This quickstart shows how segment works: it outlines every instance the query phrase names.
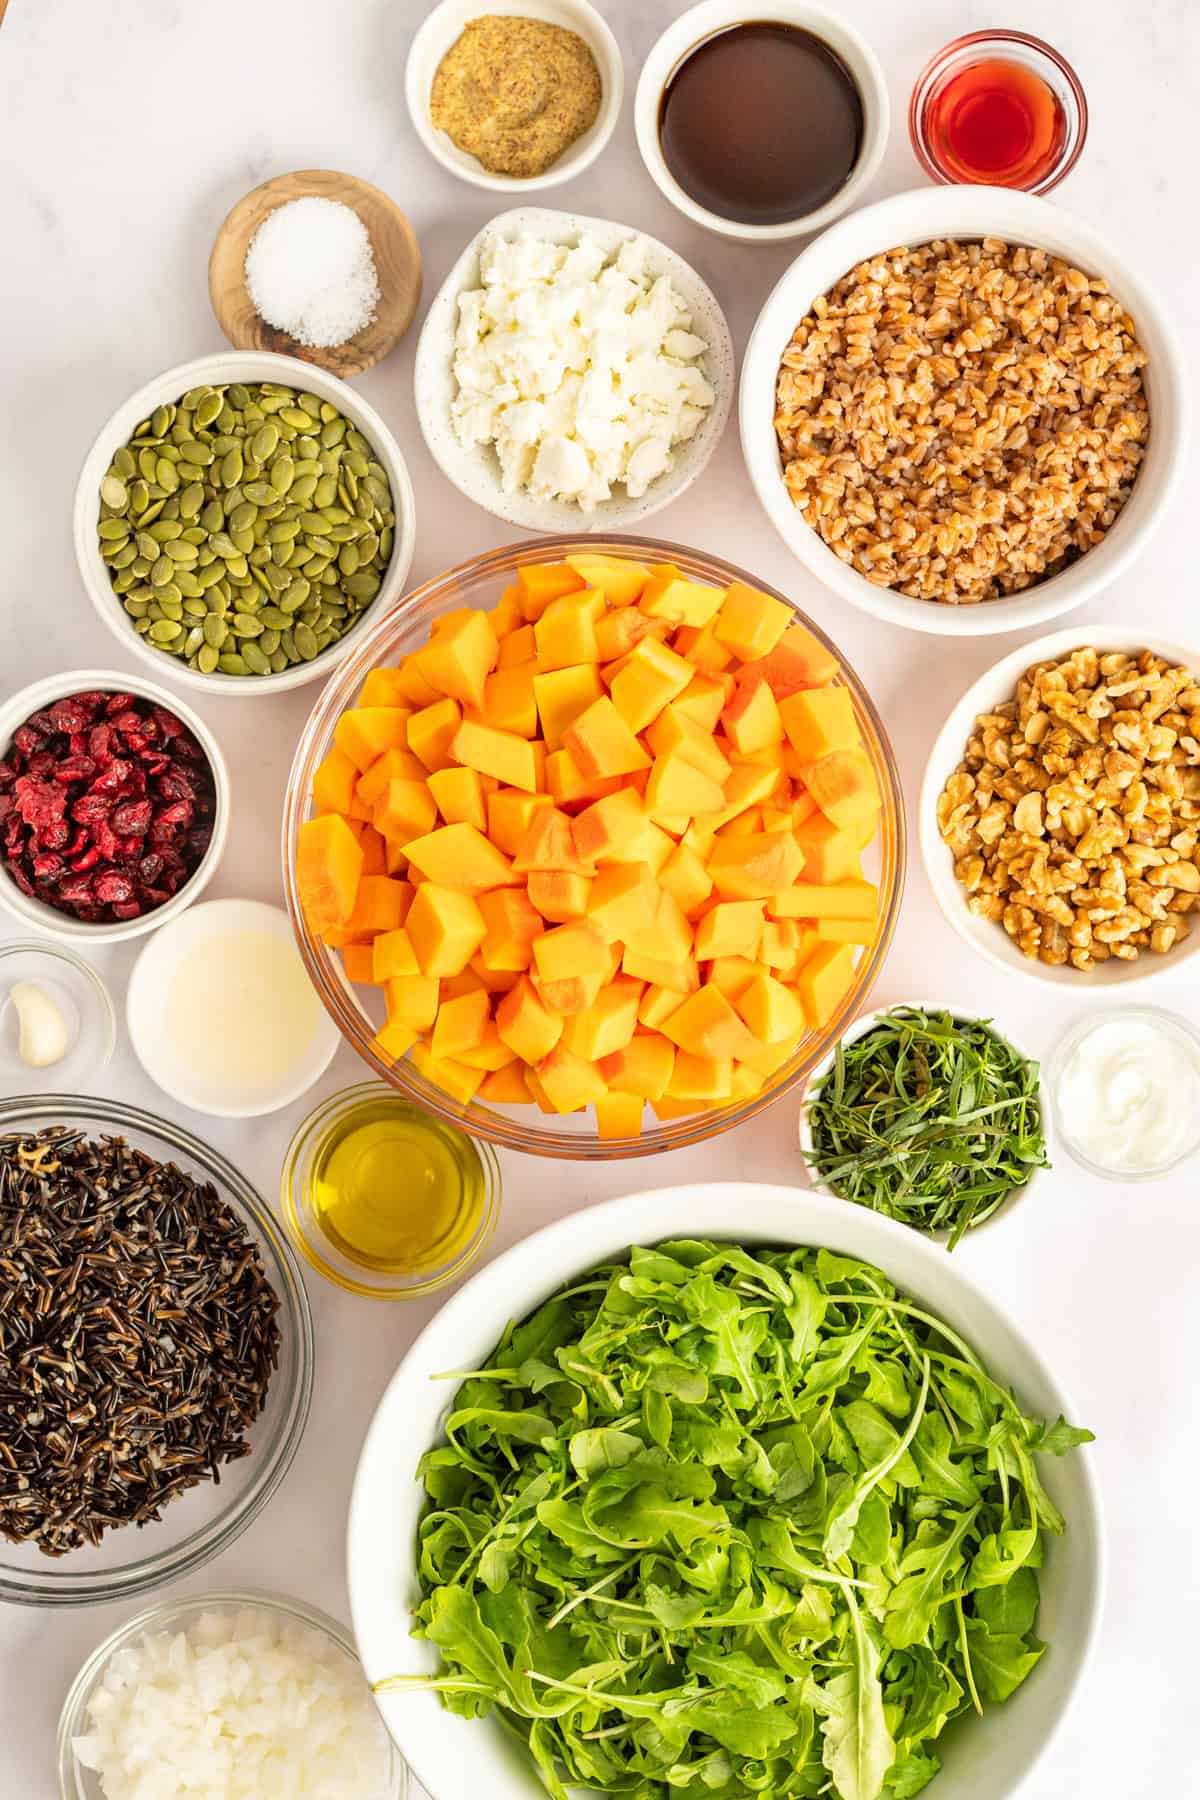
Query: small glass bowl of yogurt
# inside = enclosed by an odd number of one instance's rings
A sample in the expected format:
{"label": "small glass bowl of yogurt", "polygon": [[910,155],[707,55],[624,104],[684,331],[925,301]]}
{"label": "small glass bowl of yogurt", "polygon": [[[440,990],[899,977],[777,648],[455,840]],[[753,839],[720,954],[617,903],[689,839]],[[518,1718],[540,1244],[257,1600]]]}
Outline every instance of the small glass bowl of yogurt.
{"label": "small glass bowl of yogurt", "polygon": [[1200,1148],[1200,1031],[1182,1017],[1162,1009],[1129,1006],[1099,1009],[1074,1022],[1050,1058],[1048,1078],[1058,1137],[1078,1164],[1105,1179],[1132,1182],[1159,1178],[1182,1164]]}

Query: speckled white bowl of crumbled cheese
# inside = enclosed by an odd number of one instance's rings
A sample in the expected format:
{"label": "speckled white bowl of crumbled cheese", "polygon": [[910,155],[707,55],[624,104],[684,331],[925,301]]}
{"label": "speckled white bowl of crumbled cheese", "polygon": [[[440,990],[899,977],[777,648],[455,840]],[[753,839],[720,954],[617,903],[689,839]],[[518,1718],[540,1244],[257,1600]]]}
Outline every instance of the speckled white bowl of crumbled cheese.
{"label": "speckled white bowl of crumbled cheese", "polygon": [[679,495],[706,467],[726,422],[734,384],[734,355],[727,322],[715,296],[694,270],[660,241],[614,222],[531,207],[499,215],[467,245],[431,305],[418,346],[414,381],[417,413],[428,447],[444,473],[463,494],[507,522],[537,531],[620,530],[644,519]]}

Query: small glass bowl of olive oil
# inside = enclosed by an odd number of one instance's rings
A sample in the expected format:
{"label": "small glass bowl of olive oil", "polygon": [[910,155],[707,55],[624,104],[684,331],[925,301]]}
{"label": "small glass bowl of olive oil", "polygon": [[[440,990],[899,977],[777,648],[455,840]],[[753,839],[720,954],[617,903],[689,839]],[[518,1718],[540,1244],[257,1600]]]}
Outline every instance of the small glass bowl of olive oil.
{"label": "small glass bowl of olive oil", "polygon": [[281,1182],[282,1209],[291,1237],[310,1265],[343,1289],[372,1298],[399,1299],[428,1295],[460,1277],[477,1259],[496,1227],[501,1189],[499,1166],[492,1147],[421,1111],[383,1083],[366,1083],[333,1095],[312,1112],[297,1129],[284,1160]]}

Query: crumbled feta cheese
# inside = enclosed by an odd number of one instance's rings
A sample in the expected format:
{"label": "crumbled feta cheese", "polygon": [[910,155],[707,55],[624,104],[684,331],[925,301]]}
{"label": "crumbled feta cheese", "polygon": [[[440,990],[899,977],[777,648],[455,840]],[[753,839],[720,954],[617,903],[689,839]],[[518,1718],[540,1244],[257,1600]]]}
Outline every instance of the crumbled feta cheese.
{"label": "crumbled feta cheese", "polygon": [[586,235],[570,247],[524,234],[508,240],[489,233],[480,251],[480,288],[459,295],[453,371],[457,390],[452,406],[452,425],[462,446],[493,445],[505,493],[525,489],[535,500],[563,499],[590,513],[621,483],[630,498],[638,498],[673,465],[672,448],[693,437],[716,396],[698,364],[709,348],[669,278],[648,273],[646,240],[627,238],[611,256]]}

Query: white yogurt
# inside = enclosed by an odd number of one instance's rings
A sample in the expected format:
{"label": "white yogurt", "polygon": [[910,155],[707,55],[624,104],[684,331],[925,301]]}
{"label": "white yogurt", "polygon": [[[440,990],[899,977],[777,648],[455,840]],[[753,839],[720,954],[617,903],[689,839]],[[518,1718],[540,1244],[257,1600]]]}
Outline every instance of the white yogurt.
{"label": "white yogurt", "polygon": [[1093,1164],[1119,1174],[1145,1174],[1164,1169],[1188,1152],[1200,1136],[1200,1051],[1187,1033],[1169,1019],[1133,1012],[1126,1016],[1107,1016],[1081,1035],[1063,1062],[1057,1084],[1057,1104],[1061,1131]]}

